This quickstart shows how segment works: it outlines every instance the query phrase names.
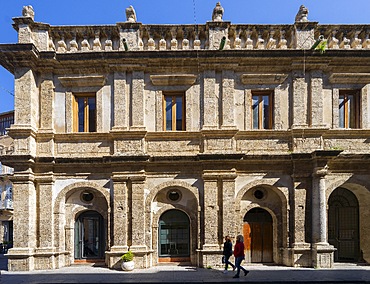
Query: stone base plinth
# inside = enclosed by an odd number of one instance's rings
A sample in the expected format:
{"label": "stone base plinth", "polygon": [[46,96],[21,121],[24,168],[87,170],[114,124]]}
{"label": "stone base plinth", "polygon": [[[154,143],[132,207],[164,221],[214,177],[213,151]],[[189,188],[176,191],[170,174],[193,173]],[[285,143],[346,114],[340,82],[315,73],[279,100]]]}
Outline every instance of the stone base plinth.
{"label": "stone base plinth", "polygon": [[334,252],[336,249],[331,245],[327,243],[317,243],[312,245],[312,266],[316,268],[332,268],[334,263]]}
{"label": "stone base plinth", "polygon": [[198,257],[198,261],[197,266],[199,267],[208,268],[223,267],[224,265],[221,260],[222,260],[222,252],[220,249],[214,250],[210,250],[209,248],[205,250],[197,250]]}
{"label": "stone base plinth", "polygon": [[35,265],[34,264],[34,249],[28,248],[13,248],[8,250],[8,254],[5,255],[8,259],[8,270],[11,271],[30,271],[34,270]]}

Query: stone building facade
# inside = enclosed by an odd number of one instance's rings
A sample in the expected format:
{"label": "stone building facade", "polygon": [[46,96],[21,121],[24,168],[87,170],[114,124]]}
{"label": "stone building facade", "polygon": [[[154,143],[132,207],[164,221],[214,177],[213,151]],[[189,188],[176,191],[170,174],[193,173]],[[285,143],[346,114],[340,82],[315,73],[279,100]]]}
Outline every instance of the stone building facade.
{"label": "stone building facade", "polygon": [[108,26],[53,26],[35,21],[33,7],[24,7],[23,16],[13,19],[19,38],[18,44],[0,44],[0,63],[15,76],[15,121],[8,133],[14,140],[14,152],[2,156],[3,163],[13,167],[14,247],[8,251],[9,271],[59,268],[80,261],[104,261],[110,269],[119,267],[121,255],[128,250],[134,251],[136,267],[150,267],[162,262],[187,262],[203,267],[220,265],[223,236],[243,234],[245,238],[246,261],[250,263],[274,263],[287,266],[332,267],[335,261],[370,262],[370,143],[370,25],[323,25],[309,20],[307,9],[302,5],[292,25],[270,25],[234,24],[224,20],[222,6],[217,4],[211,21],[197,25],[147,25],[137,22],[134,8],[127,8],[127,21]]}

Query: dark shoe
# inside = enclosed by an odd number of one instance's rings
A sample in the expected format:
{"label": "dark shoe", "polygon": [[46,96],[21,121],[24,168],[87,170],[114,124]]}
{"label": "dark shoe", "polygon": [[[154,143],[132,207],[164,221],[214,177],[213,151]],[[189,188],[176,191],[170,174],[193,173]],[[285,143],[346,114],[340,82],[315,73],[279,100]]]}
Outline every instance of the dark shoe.
{"label": "dark shoe", "polygon": [[248,276],[246,275],[250,272],[248,271],[244,271],[244,276]]}
{"label": "dark shoe", "polygon": [[239,275],[235,275],[235,276],[232,277],[234,278],[239,278]]}

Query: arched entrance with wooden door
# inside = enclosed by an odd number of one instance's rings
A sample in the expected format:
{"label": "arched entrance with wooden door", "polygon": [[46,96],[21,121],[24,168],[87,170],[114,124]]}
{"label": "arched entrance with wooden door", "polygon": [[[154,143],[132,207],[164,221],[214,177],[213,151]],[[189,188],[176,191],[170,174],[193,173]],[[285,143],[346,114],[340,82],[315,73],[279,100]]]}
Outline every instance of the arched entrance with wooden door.
{"label": "arched entrance with wooden door", "polygon": [[190,222],[189,218],[186,213],[180,210],[174,209],[169,210],[162,214],[159,220],[159,231],[158,235],[159,239],[158,243],[159,243],[158,253],[159,257],[159,262],[190,262]]}
{"label": "arched entrance with wooden door", "polygon": [[273,262],[273,221],[270,213],[265,210],[261,208],[253,208],[245,214],[243,221],[243,230],[245,249],[246,256],[251,262],[256,263],[269,263]]}
{"label": "arched entrance with wooden door", "polygon": [[337,249],[334,253],[334,261],[339,262],[357,262],[360,257],[359,234],[359,207],[357,198],[352,192],[344,188],[340,187],[333,191],[328,200],[329,209],[328,214],[328,242]]}

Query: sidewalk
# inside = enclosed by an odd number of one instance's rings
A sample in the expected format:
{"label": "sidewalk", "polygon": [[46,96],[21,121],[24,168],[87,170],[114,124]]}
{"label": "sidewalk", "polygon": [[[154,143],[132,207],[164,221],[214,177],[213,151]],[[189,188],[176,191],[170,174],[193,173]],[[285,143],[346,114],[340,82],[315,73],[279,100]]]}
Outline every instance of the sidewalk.
{"label": "sidewalk", "polygon": [[370,266],[359,266],[352,264],[341,264],[332,269],[295,268],[279,266],[253,265],[245,266],[251,272],[246,276],[242,276],[238,279],[233,279],[234,272],[230,271],[225,275],[221,269],[205,269],[188,266],[162,265],[146,269],[136,269],[130,272],[111,270],[105,267],[97,267],[86,265],[75,265],[54,270],[47,270],[27,272],[10,272],[5,270],[1,270],[0,283],[14,284],[55,283],[238,283],[242,282],[253,283],[339,283],[370,283]]}

